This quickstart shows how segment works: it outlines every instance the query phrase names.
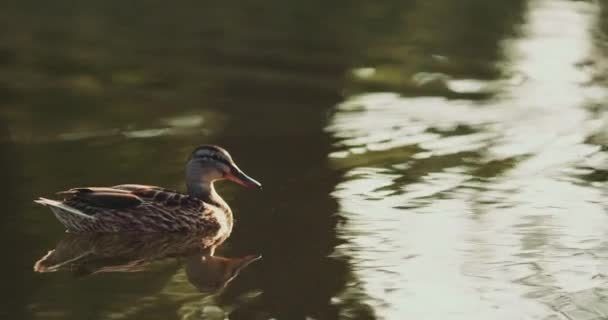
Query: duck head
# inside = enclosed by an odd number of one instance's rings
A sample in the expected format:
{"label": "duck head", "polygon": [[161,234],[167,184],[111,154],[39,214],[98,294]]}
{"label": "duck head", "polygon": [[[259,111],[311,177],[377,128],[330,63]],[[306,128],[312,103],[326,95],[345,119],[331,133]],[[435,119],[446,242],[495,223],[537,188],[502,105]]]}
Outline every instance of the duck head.
{"label": "duck head", "polygon": [[212,145],[204,145],[196,148],[191,154],[186,167],[186,178],[188,189],[190,193],[197,193],[201,188],[203,192],[211,188],[214,181],[226,179],[237,183],[245,187],[261,189],[261,184],[257,181],[246,174],[238,167],[228,152],[224,149],[220,147]]}

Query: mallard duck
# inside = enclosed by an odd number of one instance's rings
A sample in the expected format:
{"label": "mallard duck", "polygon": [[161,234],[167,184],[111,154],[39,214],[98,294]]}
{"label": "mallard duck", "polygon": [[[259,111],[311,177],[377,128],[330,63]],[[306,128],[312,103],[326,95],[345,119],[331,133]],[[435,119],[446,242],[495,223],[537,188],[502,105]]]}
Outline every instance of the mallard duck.
{"label": "mallard duck", "polygon": [[187,194],[185,194],[155,186],[134,184],[124,184],[111,187],[95,187],[75,188],[57,193],[65,197],[62,201],[40,198],[34,201],[50,208],[60,222],[66,227],[68,232],[80,233],[87,232],[105,233],[116,232],[203,232],[214,235],[214,241],[220,242],[226,239],[232,230],[233,220],[232,212],[229,206],[217,193],[214,188],[214,181],[227,179],[249,188],[261,188],[261,184],[241,171],[226,150],[217,146],[206,145],[196,148],[191,154],[186,165],[186,176]]}

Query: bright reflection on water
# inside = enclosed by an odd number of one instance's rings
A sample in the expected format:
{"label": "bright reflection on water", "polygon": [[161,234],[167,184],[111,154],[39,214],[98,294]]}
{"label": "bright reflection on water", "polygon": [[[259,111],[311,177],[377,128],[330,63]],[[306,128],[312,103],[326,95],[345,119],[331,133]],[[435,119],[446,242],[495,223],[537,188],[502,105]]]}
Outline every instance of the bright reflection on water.
{"label": "bright reflection on water", "polygon": [[[608,128],[606,117],[593,108],[605,98],[601,86],[589,84],[593,76],[583,64],[593,58],[593,29],[598,20],[598,7],[590,2],[550,1],[531,2],[521,33],[503,42],[506,56],[500,66],[503,78],[493,81],[464,79],[447,86],[465,91],[476,91],[499,87],[492,98],[479,101],[438,97],[406,97],[391,93],[359,94],[338,105],[327,129],[337,140],[329,159],[335,167],[345,170],[343,179],[332,194],[339,201],[339,213],[345,219],[338,227],[339,236],[346,242],[336,248],[334,255],[347,259],[352,267],[350,286],[334,299],[336,304],[362,298],[380,319],[590,319],[608,317],[606,281],[608,254],[605,240],[608,233],[608,218],[606,210],[606,181],[592,177],[606,169],[608,154],[600,141]],[[342,315],[355,313],[346,306]]]}

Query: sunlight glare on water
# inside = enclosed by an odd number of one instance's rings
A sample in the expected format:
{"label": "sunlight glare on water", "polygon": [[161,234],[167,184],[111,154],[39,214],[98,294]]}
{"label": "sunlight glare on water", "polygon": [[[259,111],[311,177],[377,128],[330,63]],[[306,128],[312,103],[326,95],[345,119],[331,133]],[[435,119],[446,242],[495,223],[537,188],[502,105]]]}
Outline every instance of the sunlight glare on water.
{"label": "sunlight glare on water", "polygon": [[[336,248],[335,255],[349,261],[353,270],[349,287],[336,298],[337,303],[355,295],[362,295],[367,306],[381,319],[588,319],[608,316],[608,310],[598,304],[608,293],[605,289],[608,258],[604,239],[608,231],[605,201],[605,182],[585,180],[584,175],[608,159],[606,151],[588,140],[607,129],[606,122],[598,119],[587,107],[602,100],[601,88],[589,83],[591,75],[579,65],[591,55],[594,29],[599,9],[594,3],[565,1],[538,1],[531,3],[521,34],[504,41],[505,61],[501,64],[504,77],[498,95],[485,101],[451,100],[440,97],[403,97],[393,93],[360,94],[339,105],[327,129],[337,140],[329,157],[333,165],[344,170],[344,177],[333,193],[344,221],[337,230],[345,243]],[[462,89],[476,90],[485,86],[483,80],[469,80],[476,86]]]}

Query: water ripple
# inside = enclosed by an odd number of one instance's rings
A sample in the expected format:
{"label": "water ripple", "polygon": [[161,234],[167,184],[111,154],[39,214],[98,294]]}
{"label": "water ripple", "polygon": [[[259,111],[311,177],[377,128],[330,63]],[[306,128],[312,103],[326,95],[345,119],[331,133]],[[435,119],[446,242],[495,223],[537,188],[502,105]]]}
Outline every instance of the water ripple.
{"label": "water ripple", "polygon": [[[334,151],[329,154],[330,163],[345,172],[343,180],[332,194],[338,201],[344,221],[338,227],[339,236],[346,241],[333,253],[350,261],[355,281],[342,294],[344,299],[356,295],[381,318],[468,319],[605,319],[608,309],[605,298],[608,222],[606,192],[608,154],[605,135],[608,130],[605,112],[589,109],[605,89],[589,83],[590,73],[579,66],[591,52],[591,31],[599,10],[595,4],[585,2],[537,1],[532,5],[521,36],[505,41],[505,51],[509,53],[503,66],[505,79],[495,81],[502,86],[491,99],[476,101],[438,97],[404,97],[394,93],[360,94],[337,106],[331,122],[325,129],[335,137]],[[464,90],[481,90],[483,85],[473,79],[451,85]],[[522,81],[510,81],[509,74],[521,75]],[[557,53],[548,57],[547,51]]]}

